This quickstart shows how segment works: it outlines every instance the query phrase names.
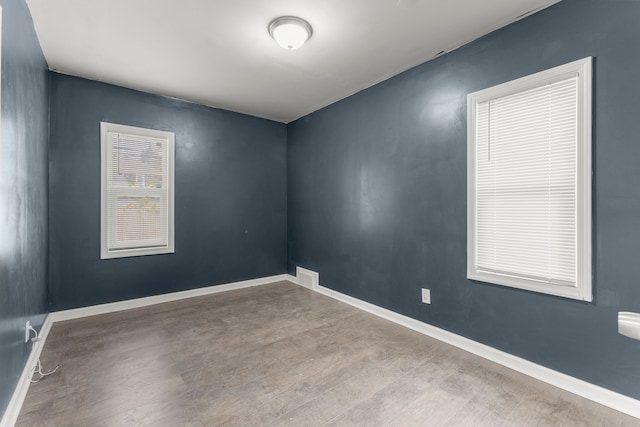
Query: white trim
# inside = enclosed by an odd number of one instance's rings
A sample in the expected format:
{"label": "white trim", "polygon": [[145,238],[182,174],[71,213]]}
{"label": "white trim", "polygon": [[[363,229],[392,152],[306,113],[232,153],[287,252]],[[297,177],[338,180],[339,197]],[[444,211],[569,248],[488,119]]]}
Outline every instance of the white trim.
{"label": "white trim", "polygon": [[[109,259],[126,257],[175,253],[174,224],[174,194],[175,180],[174,176],[175,160],[175,134],[170,132],[104,122],[100,122],[101,160],[101,242],[100,259]],[[110,215],[108,198],[110,165],[111,165],[111,150],[108,138],[109,133],[117,133],[126,134],[145,139],[166,141],[167,146],[166,159],[166,196],[163,190],[155,190],[159,195],[167,199],[166,208],[167,230],[167,241],[160,246],[154,246],[119,248],[110,248],[108,236],[109,219]],[[142,193],[148,193],[143,189],[137,189]],[[145,243],[149,245],[150,241]]]}
{"label": "white trim", "polygon": [[[595,402],[640,419],[640,401],[624,395],[559,372],[456,334],[383,308],[319,285],[314,291],[410,329],[474,354],[524,374]],[[297,280],[289,280],[293,283],[297,284]]]}
{"label": "white trim", "polygon": [[295,284],[299,284],[299,282],[296,276],[290,275],[291,274],[286,274],[285,276],[287,281],[288,281]]}
{"label": "white trim", "polygon": [[[467,278],[473,280],[591,302],[592,300],[592,219],[591,215],[592,205],[592,87],[592,56],[578,60],[469,94],[467,98]],[[576,187],[577,206],[576,213],[576,255],[577,267],[575,284],[568,286],[553,284],[521,276],[482,271],[476,265],[476,153],[477,147],[476,130],[478,105],[487,101],[522,92],[577,76],[578,108],[577,120],[578,128]]]}
{"label": "white trim", "polygon": [[51,313],[54,322],[76,319],[90,316],[121,311],[190,298],[245,288],[269,284],[280,281],[287,281],[286,274],[272,276],[218,285],[217,285],[158,295],[86,307],[55,312]]}
{"label": "white trim", "polygon": [[26,362],[10,401],[0,422],[0,427],[14,427],[27,394],[30,384],[30,377],[31,370],[36,364],[40,356],[54,320],[50,314],[46,316],[38,334],[39,341],[33,343],[30,354]]}
{"label": "white trim", "polygon": [[[2,53],[2,48],[1,50],[2,42],[2,8],[0,5],[0,64],[2,63],[1,59]],[[2,67],[0,65],[0,113],[1,111],[1,80],[2,82],[1,73],[1,69]],[[1,117],[1,113],[0,116],[0,148],[2,147],[1,140],[2,130],[1,121],[2,123]]]}

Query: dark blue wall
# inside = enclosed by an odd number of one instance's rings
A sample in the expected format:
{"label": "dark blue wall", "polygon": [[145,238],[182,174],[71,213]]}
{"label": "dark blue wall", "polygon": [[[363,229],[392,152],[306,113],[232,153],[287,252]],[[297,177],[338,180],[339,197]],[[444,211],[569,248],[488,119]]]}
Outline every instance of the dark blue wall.
{"label": "dark blue wall", "polygon": [[[299,265],[319,272],[322,285],[454,332],[540,364],[636,398],[640,398],[640,343],[617,334],[617,311],[640,309],[640,94],[639,1],[566,0],[550,8],[288,125],[288,267],[290,274]],[[587,56],[595,56],[594,129],[594,303],[586,303],[466,280],[466,94]],[[433,305],[420,304],[420,287],[431,288]]]}
{"label": "dark blue wall", "polygon": [[0,167],[0,419],[5,410],[32,346],[24,343],[25,322],[29,320],[39,330],[47,310],[48,204],[48,168],[47,151],[48,129],[48,77],[47,66],[37,39],[29,11],[24,0],[0,0],[2,8],[2,61]]}
{"label": "dark blue wall", "polygon": [[[68,76],[51,73],[50,206],[50,303],[53,311],[286,273],[286,128],[283,124]],[[175,254],[100,260],[100,121],[144,127],[176,132],[175,180]]]}

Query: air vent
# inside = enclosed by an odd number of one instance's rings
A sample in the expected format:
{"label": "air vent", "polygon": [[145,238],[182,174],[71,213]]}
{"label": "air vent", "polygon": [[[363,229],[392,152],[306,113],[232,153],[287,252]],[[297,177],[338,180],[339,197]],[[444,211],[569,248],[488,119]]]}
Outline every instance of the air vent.
{"label": "air vent", "polygon": [[310,289],[316,289],[319,285],[319,273],[306,269],[300,267],[296,267],[296,276],[298,280],[298,284],[302,286],[306,287]]}

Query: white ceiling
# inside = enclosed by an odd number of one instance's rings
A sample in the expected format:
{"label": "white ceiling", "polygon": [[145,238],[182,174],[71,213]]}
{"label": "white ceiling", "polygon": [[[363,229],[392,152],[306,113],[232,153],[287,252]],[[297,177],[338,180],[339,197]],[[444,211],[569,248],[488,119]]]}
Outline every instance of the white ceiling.
{"label": "white ceiling", "polygon": [[[64,73],[243,113],[287,123],[433,58],[441,51],[449,51],[558,0],[27,0],[42,48],[50,69]],[[314,34],[307,44],[295,51],[282,50],[268,35],[267,26],[272,19],[282,15],[295,15],[307,20],[313,27]]]}

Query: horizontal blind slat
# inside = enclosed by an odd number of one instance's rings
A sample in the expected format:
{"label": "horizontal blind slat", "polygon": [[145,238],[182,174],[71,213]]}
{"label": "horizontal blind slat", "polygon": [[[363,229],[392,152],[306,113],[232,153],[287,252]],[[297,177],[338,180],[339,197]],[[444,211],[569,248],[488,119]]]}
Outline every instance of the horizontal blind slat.
{"label": "horizontal blind slat", "polygon": [[577,78],[571,78],[562,81],[478,104],[477,108],[476,149],[476,262],[479,268],[520,277],[536,277],[551,282],[576,283],[576,262],[577,227],[575,214],[577,207]]}
{"label": "horizontal blind slat", "polygon": [[111,167],[108,172],[107,203],[108,212],[107,239],[109,250],[161,247],[168,246],[168,168],[167,164],[168,142],[162,139],[110,132],[108,138],[111,157]]}

